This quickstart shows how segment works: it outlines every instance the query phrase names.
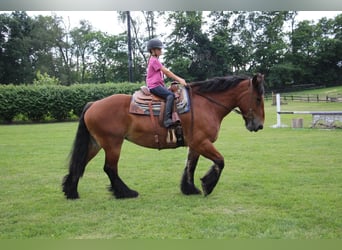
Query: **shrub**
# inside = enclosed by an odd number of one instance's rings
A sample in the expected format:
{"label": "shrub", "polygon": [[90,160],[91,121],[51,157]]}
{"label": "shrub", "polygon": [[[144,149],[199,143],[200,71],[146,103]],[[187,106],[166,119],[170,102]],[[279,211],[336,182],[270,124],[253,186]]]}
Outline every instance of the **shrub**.
{"label": "shrub", "polygon": [[49,100],[49,96],[51,91],[51,87],[47,86],[27,86],[25,93],[25,94],[22,95],[22,113],[26,114],[30,120],[35,121],[35,122],[42,121],[46,115],[48,115],[49,110],[48,108]]}
{"label": "shrub", "polygon": [[34,79],[33,84],[36,85],[59,85],[60,83],[59,79],[58,78],[49,76],[46,72],[42,74],[41,74],[39,70],[38,71],[36,75],[36,79]]}
{"label": "shrub", "polygon": [[27,116],[29,120],[37,122],[38,121],[42,121],[48,116],[58,121],[63,121],[69,119],[72,114],[79,116],[81,113],[85,104],[91,101],[95,101],[114,94],[131,94],[143,84],[122,83],[118,84],[112,83],[108,83],[104,84],[78,84],[70,86],[54,85],[20,85],[16,86],[12,85],[0,85],[0,121],[8,123],[13,122],[13,118],[21,114]]}
{"label": "shrub", "polygon": [[19,106],[20,106],[17,101],[17,94],[16,94],[19,89],[19,88],[12,85],[2,86],[1,84],[0,89],[0,119],[7,123],[10,123],[16,115],[16,114],[20,113],[20,109]]}

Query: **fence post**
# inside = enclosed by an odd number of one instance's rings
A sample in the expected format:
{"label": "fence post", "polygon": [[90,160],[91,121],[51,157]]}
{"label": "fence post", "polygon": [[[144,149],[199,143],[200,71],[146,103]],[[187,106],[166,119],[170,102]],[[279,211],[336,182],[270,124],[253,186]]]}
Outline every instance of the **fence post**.
{"label": "fence post", "polygon": [[279,113],[281,111],[281,107],[280,105],[281,103],[280,94],[276,94],[276,98],[277,110],[277,126],[280,127],[281,125],[281,117]]}
{"label": "fence post", "polygon": [[276,94],[275,96],[273,90],[272,93],[272,105],[275,106],[276,104]]}
{"label": "fence post", "polygon": [[271,127],[276,128],[286,127],[286,125],[281,124],[281,114],[280,116],[281,108],[281,100],[279,92],[277,95],[276,93],[276,103],[277,119],[277,124],[271,126]]}

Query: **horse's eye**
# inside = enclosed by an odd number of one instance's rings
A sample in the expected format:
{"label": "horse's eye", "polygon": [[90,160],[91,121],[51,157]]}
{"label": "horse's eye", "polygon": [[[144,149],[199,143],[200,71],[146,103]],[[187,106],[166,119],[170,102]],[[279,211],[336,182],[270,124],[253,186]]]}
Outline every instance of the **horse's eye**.
{"label": "horse's eye", "polygon": [[259,96],[256,100],[257,101],[257,105],[260,105],[262,100]]}

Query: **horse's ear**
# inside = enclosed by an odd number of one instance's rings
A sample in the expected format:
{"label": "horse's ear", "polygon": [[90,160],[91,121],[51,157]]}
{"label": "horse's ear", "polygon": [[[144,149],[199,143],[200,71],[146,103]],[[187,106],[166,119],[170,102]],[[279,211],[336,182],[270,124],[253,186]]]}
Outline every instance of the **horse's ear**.
{"label": "horse's ear", "polygon": [[252,81],[254,88],[258,89],[261,95],[262,94],[263,94],[264,89],[263,85],[264,79],[264,75],[260,73],[258,73],[253,77]]}
{"label": "horse's ear", "polygon": [[264,79],[264,75],[260,73],[258,73],[255,75],[254,76],[252,80],[253,85],[256,87],[257,87],[261,84],[263,83]]}

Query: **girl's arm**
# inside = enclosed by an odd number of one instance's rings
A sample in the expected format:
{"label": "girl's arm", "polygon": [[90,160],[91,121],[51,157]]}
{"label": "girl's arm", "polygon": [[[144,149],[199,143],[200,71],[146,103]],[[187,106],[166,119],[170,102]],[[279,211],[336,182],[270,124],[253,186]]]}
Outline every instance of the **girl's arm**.
{"label": "girl's arm", "polygon": [[161,70],[167,77],[171,78],[176,81],[183,85],[183,86],[187,86],[187,85],[186,81],[182,78],[176,75],[168,69],[167,68],[163,66],[161,69]]}

